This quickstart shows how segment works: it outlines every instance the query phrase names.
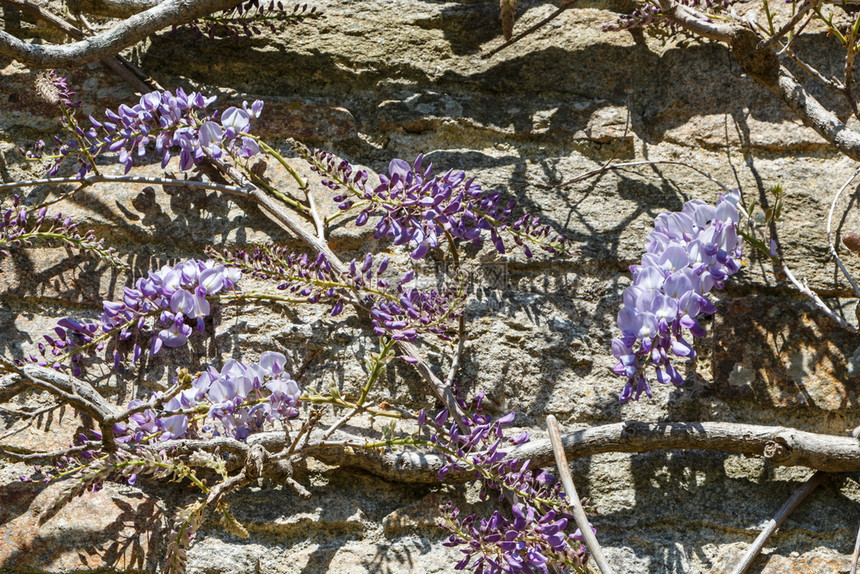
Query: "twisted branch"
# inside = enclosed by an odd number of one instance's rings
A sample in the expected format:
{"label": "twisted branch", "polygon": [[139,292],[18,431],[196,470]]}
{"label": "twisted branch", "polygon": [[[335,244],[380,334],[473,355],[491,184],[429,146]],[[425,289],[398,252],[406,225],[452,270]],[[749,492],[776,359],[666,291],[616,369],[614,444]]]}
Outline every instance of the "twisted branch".
{"label": "twisted branch", "polygon": [[[791,428],[718,422],[676,422],[672,423],[624,422],[604,425],[566,433],[562,437],[565,455],[570,459],[575,460],[610,452],[639,453],[666,450],[705,450],[761,456],[778,466],[802,466],[831,473],[860,471],[860,438],[807,432]],[[438,470],[447,463],[440,454],[411,451],[371,450],[362,448],[367,439],[339,432],[334,435],[335,443],[314,444],[320,437],[313,438],[301,452],[329,465],[358,468],[393,482],[424,484],[439,484]],[[279,452],[288,442],[283,432],[266,432],[249,436],[247,443],[223,437],[202,441],[186,439],[162,442],[157,446],[179,454],[189,454],[195,450],[218,451],[235,456],[235,465],[242,465],[249,449],[254,445],[261,445],[269,452]],[[545,467],[554,465],[554,456],[550,440],[542,439],[529,442],[508,452],[508,458],[532,459],[532,466]],[[469,471],[452,471],[446,475],[445,482],[466,482],[475,478]]]}
{"label": "twisted branch", "polygon": [[773,44],[761,41],[755,32],[738,24],[713,22],[700,12],[677,3],[673,0],[659,0],[661,10],[670,21],[697,35],[727,44],[737,62],[746,74],[778,96],[796,115],[805,124],[851,159],[860,161],[860,133],[849,128],[807,91],[780,62]]}
{"label": "twisted branch", "polygon": [[[61,31],[71,38],[79,41],[86,37],[85,33],[64,20],[28,0],[0,0],[0,5],[12,7],[20,11],[28,17],[34,20],[40,20]],[[101,64],[115,73],[137,91],[143,93],[150,91],[150,87],[135,74],[130,63],[117,55],[101,60]]]}
{"label": "twisted branch", "polygon": [[14,59],[26,65],[38,68],[72,67],[98,60],[103,60],[116,55],[123,49],[144,39],[151,34],[170,26],[184,24],[214,12],[228,9],[238,4],[240,0],[167,0],[143,12],[133,15],[111,29],[77,42],[61,45],[37,45],[26,42],[0,30],[0,54]]}

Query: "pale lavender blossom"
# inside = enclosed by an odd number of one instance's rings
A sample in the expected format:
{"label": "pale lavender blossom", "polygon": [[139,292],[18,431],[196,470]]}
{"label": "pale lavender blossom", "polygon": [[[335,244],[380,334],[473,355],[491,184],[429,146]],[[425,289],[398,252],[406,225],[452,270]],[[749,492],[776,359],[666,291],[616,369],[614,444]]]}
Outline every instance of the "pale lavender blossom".
{"label": "pale lavender blossom", "polygon": [[[131,416],[128,424],[118,429],[118,439],[122,442],[141,442],[147,437],[157,437],[160,441],[183,438],[199,438],[201,433],[213,436],[225,435],[242,440],[251,434],[263,430],[267,423],[289,420],[299,415],[301,388],[284,370],[286,359],[282,353],[268,351],[262,354],[259,361],[248,365],[236,360],[229,360],[220,370],[210,367],[192,382],[191,386],[164,403],[161,413],[149,410]],[[189,411],[206,413],[203,426],[192,420]],[[142,401],[136,400],[129,403],[129,408],[139,407]]]}
{"label": "pale lavender blossom", "polygon": [[[115,335],[118,342],[133,339],[132,353],[134,363],[142,356],[141,334],[150,333],[150,354],[157,354],[163,348],[178,348],[187,343],[195,328],[201,332],[205,330],[205,319],[212,313],[209,298],[226,289],[234,289],[242,273],[213,261],[190,260],[149,272],[148,277],[138,279],[132,287],[124,287],[122,301],[104,301],[102,314],[97,322],[85,322],[68,319],[59,320],[56,330],[57,338],[45,336],[53,356],[70,357],[76,374],[80,374],[80,365],[84,352],[92,349],[92,342],[99,332]],[[114,356],[115,364],[119,363],[120,355],[117,351]],[[47,365],[47,359],[35,361]],[[40,347],[43,358],[47,349]],[[98,350],[105,348],[100,342]]]}
{"label": "pale lavender blossom", "polygon": [[[209,154],[218,159],[225,153],[243,159],[249,158],[260,152],[259,146],[250,135],[251,119],[259,117],[263,104],[259,99],[249,106],[245,101],[242,108],[230,107],[221,114],[208,110],[217,97],[207,97],[198,92],[186,93],[181,87],[173,92],[165,90],[144,94],[134,106],[121,104],[116,110],[106,110],[101,120],[89,115],[90,129],[84,130],[75,125],[70,127],[75,133],[75,137],[67,142],[55,137],[58,145],[50,158],[49,174],[54,175],[65,158],[73,157],[82,164],[77,177],[83,177],[93,168],[88,158],[115,152],[126,173],[134,166],[135,157],[143,157],[151,146],[161,158],[162,168],[166,167],[172,156],[178,152],[180,170],[189,171]],[[68,108],[70,102],[64,80],[56,77],[54,82],[44,82],[50,89],[57,85],[57,80],[63,80],[63,97],[59,101]],[[24,152],[32,159],[43,158],[45,146],[41,141],[32,152]]]}
{"label": "pale lavender blossom", "polygon": [[653,366],[657,382],[663,384],[672,383],[679,386],[684,383],[683,377],[671,362],[673,356],[688,360],[696,356],[695,350],[685,336],[701,337],[706,334],[696,318],[701,314],[712,314],[717,310],[706,295],[712,289],[722,289],[728,276],[738,272],[742,246],[737,235],[739,192],[719,196],[716,207],[697,200],[687,202],[681,212],[663,213],[656,218],[654,230],[649,234],[641,264],[632,266],[633,284],[624,291],[623,304],[616,321],[623,336],[612,341],[612,353],[618,361],[612,371],[628,380],[619,398],[623,403],[632,397],[637,401],[643,392],[650,397],[652,392],[645,372]]}

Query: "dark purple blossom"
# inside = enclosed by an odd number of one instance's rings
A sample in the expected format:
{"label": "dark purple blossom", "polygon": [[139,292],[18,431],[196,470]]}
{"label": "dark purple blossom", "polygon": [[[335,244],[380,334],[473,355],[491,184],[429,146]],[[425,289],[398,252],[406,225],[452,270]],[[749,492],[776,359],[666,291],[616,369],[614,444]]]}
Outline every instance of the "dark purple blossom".
{"label": "dark purple blossom", "polygon": [[589,559],[585,548],[576,536],[564,532],[573,517],[560,517],[553,509],[540,516],[533,507],[515,503],[512,507],[513,520],[509,520],[496,510],[489,519],[479,519],[473,515],[459,520],[459,511],[449,503],[441,508],[442,515],[441,524],[453,533],[443,545],[453,547],[460,547],[465,556],[455,567],[455,571],[470,568],[476,573],[495,574],[507,573],[516,574],[536,573],[549,574],[551,565],[581,571]]}
{"label": "dark purple blossom", "polygon": [[512,520],[497,511],[488,519],[480,519],[474,515],[459,519],[459,511],[450,502],[443,506],[441,526],[452,532],[445,546],[459,547],[466,556],[455,566],[456,571],[470,568],[475,572],[493,573],[512,572],[549,572],[550,566],[578,569],[586,564],[588,557],[578,530],[571,535],[564,530],[575,524],[560,484],[547,472],[531,468],[531,461],[508,458],[509,448],[529,441],[528,432],[523,432],[513,439],[505,439],[503,429],[515,419],[514,412],[495,420],[479,412],[481,395],[475,402],[477,413],[464,417],[461,427],[454,423],[447,428],[448,414],[445,409],[436,416],[431,424],[437,431],[430,440],[445,454],[448,462],[439,472],[441,480],[450,472],[471,471],[484,484],[480,495],[485,499],[491,491],[497,491],[499,500],[517,500],[511,507]]}
{"label": "dark purple blossom", "polygon": [[248,158],[260,152],[256,142],[247,136],[252,118],[259,117],[263,104],[258,99],[250,107],[244,102],[242,108],[231,107],[220,113],[207,111],[217,97],[206,97],[197,92],[186,93],[181,87],[175,91],[152,92],[141,96],[139,103],[132,107],[121,105],[116,111],[106,110],[104,120],[89,119],[93,127],[85,133],[92,141],[91,153],[95,155],[106,150],[118,153],[118,160],[129,172],[135,155],[143,157],[149,144],[153,144],[162,161],[165,168],[175,150],[179,148],[180,170],[187,171],[209,154],[219,159],[225,151],[240,158]]}
{"label": "dark purple blossom", "polygon": [[34,212],[20,204],[19,196],[15,195],[12,207],[4,209],[0,218],[0,258],[11,255],[9,249],[30,247],[36,242],[51,244],[58,244],[87,253],[118,267],[125,267],[124,263],[118,259],[116,252],[113,248],[105,246],[103,239],[97,239],[93,230],[81,232],[78,223],[59,212],[48,218],[47,208],[41,208]]}
{"label": "dark purple blossom", "polygon": [[[230,107],[221,113],[208,110],[217,97],[207,97],[198,92],[186,93],[181,87],[174,91],[145,93],[134,106],[120,105],[116,111],[106,110],[103,118],[89,117],[90,128],[86,130],[78,127],[69,111],[64,109],[64,116],[74,137],[67,142],[55,137],[57,146],[50,155],[45,155],[43,141],[33,150],[25,153],[29,159],[51,159],[47,172],[53,176],[67,157],[74,157],[81,165],[77,175],[82,178],[93,169],[91,159],[106,153],[116,153],[118,162],[123,165],[126,173],[132,168],[135,157],[143,157],[151,145],[161,158],[162,167],[166,167],[172,156],[178,152],[181,171],[189,171],[208,154],[218,159],[227,154],[238,159],[247,159],[261,152],[257,142],[249,136],[251,120],[260,116],[263,104],[259,99],[249,106],[245,101],[241,107]],[[55,78],[52,82],[47,82],[46,86],[65,85],[65,80]]]}
{"label": "dark purple blossom", "polygon": [[501,235],[509,235],[517,245],[522,246],[527,256],[533,255],[524,242],[532,243],[549,252],[567,251],[566,240],[546,225],[540,226],[537,219],[527,214],[516,220],[512,216],[516,203],[515,199],[505,200],[499,192],[486,192],[462,171],[451,170],[441,175],[433,175],[432,165],[423,166],[423,157],[419,156],[411,165],[402,159],[395,159],[390,162],[387,174],[379,174],[379,184],[369,184],[369,174],[363,170],[355,170],[346,160],[339,160],[330,153],[322,151],[311,152],[299,144],[295,144],[296,150],[310,162],[313,169],[324,176],[323,184],[341,193],[333,198],[342,211],[357,210],[355,224],[361,226],[376,216],[374,239],[391,238],[395,245],[408,245],[413,259],[424,258],[430,249],[439,247],[445,241],[470,242],[479,246],[488,236],[498,252],[504,254],[507,250]]}

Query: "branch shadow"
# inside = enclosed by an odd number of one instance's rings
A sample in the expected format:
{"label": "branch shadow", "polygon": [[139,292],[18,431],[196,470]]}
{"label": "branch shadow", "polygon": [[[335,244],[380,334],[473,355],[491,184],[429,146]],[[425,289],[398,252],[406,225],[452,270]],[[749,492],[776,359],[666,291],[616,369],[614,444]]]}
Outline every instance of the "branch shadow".
{"label": "branch shadow", "polygon": [[114,512],[107,505],[113,505],[119,512],[114,520],[105,524],[98,530],[93,530],[93,525],[103,520],[95,515],[84,513],[80,515],[67,507],[59,511],[60,515],[49,528],[39,528],[39,507],[45,505],[36,500],[43,490],[38,483],[29,483],[23,493],[12,484],[0,487],[0,498],[15,493],[18,497],[0,517],[0,529],[11,528],[7,535],[12,543],[5,547],[0,562],[0,569],[33,570],[61,566],[72,569],[108,569],[126,572],[150,572],[158,568],[165,525],[160,509],[154,499],[148,498],[133,505],[130,500],[145,497],[142,493],[132,493],[121,496],[100,497],[99,502],[106,512]]}

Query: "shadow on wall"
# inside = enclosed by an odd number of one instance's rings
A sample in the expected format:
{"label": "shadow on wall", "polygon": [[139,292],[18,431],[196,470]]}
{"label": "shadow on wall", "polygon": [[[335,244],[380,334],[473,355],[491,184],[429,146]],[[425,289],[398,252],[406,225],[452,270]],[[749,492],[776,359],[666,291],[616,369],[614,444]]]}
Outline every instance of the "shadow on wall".
{"label": "shadow on wall", "polygon": [[[672,451],[640,454],[618,463],[606,461],[596,466],[590,461],[579,461],[573,464],[574,479],[586,494],[593,488],[586,478],[589,471],[603,477],[598,486],[614,507],[614,500],[632,497],[634,502],[616,510],[602,510],[594,520],[603,547],[622,549],[647,562],[643,569],[649,572],[707,572],[711,574],[727,574],[739,561],[743,550],[759,533],[763,524],[770,519],[809,473],[800,473],[797,478],[777,479],[772,465],[763,460],[714,452]],[[840,569],[826,570],[803,570],[804,558],[796,555],[817,549],[820,537],[837,537],[841,542],[827,545],[838,553],[850,556],[860,515],[855,494],[846,494],[855,478],[835,474],[813,493],[787,520],[769,542],[774,552],[756,559],[757,571],[771,560],[776,565],[798,563],[784,571],[844,571]],[[612,475],[633,477],[633,484],[625,483],[616,486],[622,491],[613,493]],[[733,542],[740,545],[736,555],[725,555]],[[720,540],[720,554],[715,554],[711,540]],[[607,470],[607,466],[620,465],[630,468]]]}
{"label": "shadow on wall", "polygon": [[121,493],[116,485],[106,485],[103,490],[73,499],[55,514],[45,514],[66,484],[57,483],[44,487],[41,482],[25,483],[13,482],[0,487],[0,500],[4,500],[3,509],[0,513],[0,570],[29,571],[38,570],[59,571],[98,570],[107,569],[121,571],[157,571],[163,556],[162,540],[165,535],[165,520],[156,500],[143,493]]}
{"label": "shadow on wall", "polygon": [[[190,50],[200,55],[183,66],[183,74],[199,83],[218,86],[228,77],[230,86],[251,94],[269,95],[298,94],[325,99],[352,112],[362,132],[375,136],[383,135],[388,128],[412,124],[438,128],[432,119],[448,117],[476,126],[504,129],[509,136],[562,143],[587,126],[588,118],[605,105],[623,106],[631,100],[632,129],[641,140],[653,143],[663,140],[665,132],[701,115],[735,114],[747,108],[755,119],[777,123],[798,120],[776,97],[741,74],[725,46],[718,44],[696,44],[670,47],[660,54],[650,50],[641,34],[634,34],[634,45],[596,44],[567,48],[556,45],[529,51],[528,40],[488,60],[442,60],[442,72],[431,71],[407,55],[415,46],[392,46],[389,53],[372,62],[353,62],[330,46],[325,49],[293,48],[289,41],[274,46],[253,40],[218,40],[200,44],[189,34],[156,36],[144,57],[146,68],[157,70]],[[833,42],[822,34],[804,36],[804,48],[816,59],[824,58]],[[450,37],[471,38],[499,30],[494,26],[462,24]],[[465,4],[453,8],[482,22],[489,10],[483,4]],[[536,114],[552,109],[555,114],[535,129]],[[840,100],[822,93],[825,105],[833,105],[841,113]],[[576,32],[569,30],[559,33],[561,39]],[[371,42],[371,31],[367,37],[354,42]],[[312,38],[321,31],[308,31]],[[490,5],[490,14],[498,8]],[[207,65],[218,60],[218,66]]]}
{"label": "shadow on wall", "polygon": [[[860,407],[857,397],[860,392],[860,348],[855,334],[839,328],[811,304],[763,296],[734,297],[721,305],[715,319],[713,369],[715,395],[724,401],[748,403],[782,409],[821,411],[839,414],[843,427],[831,431],[840,434],[855,425],[849,419],[857,414]],[[740,316],[744,317],[743,322],[731,319]]]}

